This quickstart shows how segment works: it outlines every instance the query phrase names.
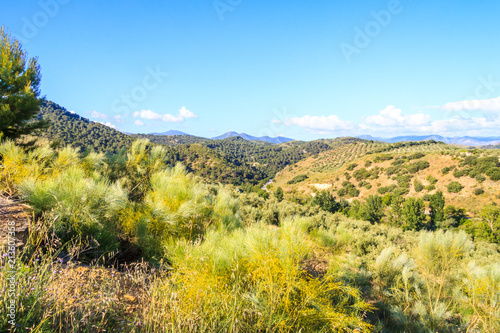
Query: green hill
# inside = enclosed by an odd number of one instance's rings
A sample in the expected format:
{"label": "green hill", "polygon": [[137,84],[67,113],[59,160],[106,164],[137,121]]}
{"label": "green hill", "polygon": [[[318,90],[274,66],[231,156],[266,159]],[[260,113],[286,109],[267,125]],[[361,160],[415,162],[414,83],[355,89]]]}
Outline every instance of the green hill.
{"label": "green hill", "polygon": [[116,153],[123,148],[129,147],[133,141],[131,137],[114,129],[99,123],[94,122],[68,111],[63,107],[51,101],[42,101],[39,116],[50,121],[50,127],[40,135],[60,145],[71,145],[79,148],[83,151],[87,149],[91,149],[97,152],[112,153]]}

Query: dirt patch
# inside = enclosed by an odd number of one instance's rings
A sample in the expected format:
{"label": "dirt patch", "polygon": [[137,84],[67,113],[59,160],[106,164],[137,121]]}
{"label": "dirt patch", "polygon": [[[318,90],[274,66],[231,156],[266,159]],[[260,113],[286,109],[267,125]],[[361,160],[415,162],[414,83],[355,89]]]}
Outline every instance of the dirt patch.
{"label": "dirt patch", "polygon": [[329,189],[333,185],[325,183],[327,184],[310,184],[313,186],[317,189],[320,190],[325,190]]}
{"label": "dirt patch", "polygon": [[14,201],[14,200],[0,196],[0,246],[4,246],[9,244],[9,241],[12,241],[12,232],[9,238],[9,232],[15,231],[15,246],[20,249],[26,243],[28,236],[28,232],[30,220],[29,207]]}

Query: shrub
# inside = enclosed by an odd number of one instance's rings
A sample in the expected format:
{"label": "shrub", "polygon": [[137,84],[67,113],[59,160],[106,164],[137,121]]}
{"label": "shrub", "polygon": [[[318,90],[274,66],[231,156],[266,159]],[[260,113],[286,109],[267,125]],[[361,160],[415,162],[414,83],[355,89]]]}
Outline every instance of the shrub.
{"label": "shrub", "polygon": [[427,180],[430,184],[434,185],[436,184],[438,180],[434,177],[431,175],[430,175],[426,178]]}
{"label": "shrub", "polygon": [[352,164],[348,164],[346,168],[348,171],[353,171],[357,166],[357,164],[355,163],[350,163]]}
{"label": "shrub", "polygon": [[457,169],[453,172],[453,176],[456,178],[459,178],[463,176],[465,175],[463,174],[465,174],[463,170],[459,169]]}
{"label": "shrub", "polygon": [[485,181],[486,179],[486,177],[485,176],[481,174],[477,174],[475,177],[478,182],[481,183]]}
{"label": "shrub", "polygon": [[119,211],[127,206],[127,193],[119,183],[110,184],[105,180],[96,180],[87,178],[83,169],[73,166],[54,177],[46,180],[27,179],[20,187],[21,194],[32,206],[38,215],[45,213],[45,218],[51,221],[51,228],[66,242],[74,237],[86,238],[91,237],[99,243],[102,250],[110,251],[117,248],[117,232]]}
{"label": "shrub", "polygon": [[425,221],[425,214],[424,209],[425,207],[422,199],[409,198],[404,201],[401,213],[402,222],[401,226],[403,230],[419,230],[422,228]]}
{"label": "shrub", "polygon": [[427,161],[421,160],[412,163],[408,166],[407,167],[408,172],[412,174],[416,173],[422,170],[426,169],[430,167],[430,163]]}
{"label": "shrub", "polygon": [[483,188],[478,188],[474,190],[474,194],[477,196],[483,194],[485,193],[483,192],[485,192]]}
{"label": "shrub", "polygon": [[448,174],[451,170],[450,167],[443,167],[445,168],[441,169],[441,173],[444,175]]}
{"label": "shrub", "polygon": [[424,188],[423,184],[415,180],[414,183],[414,188],[416,192],[421,192]]}
{"label": "shrub", "polygon": [[231,233],[210,232],[202,243],[179,243],[171,245],[168,252],[173,254],[172,260],[176,268],[168,277],[159,280],[153,285],[151,301],[147,304],[145,325],[152,331],[202,331],[209,327],[213,332],[231,331],[302,331],[306,332],[325,331],[334,327],[351,330],[369,331],[371,326],[361,320],[362,313],[371,309],[362,299],[359,291],[338,281],[330,271],[326,271],[320,279],[305,273],[301,264],[312,249],[311,241],[301,226],[309,223],[305,218],[283,221],[281,228],[272,229],[259,225],[249,227],[246,231],[238,230]]}
{"label": "shrub", "polygon": [[363,168],[356,170],[353,174],[353,176],[358,182],[362,180],[367,179],[371,176],[371,172],[369,171],[365,168]]}
{"label": "shrub", "polygon": [[465,187],[460,184],[460,183],[456,181],[453,181],[449,183],[447,187],[449,193],[458,193]]}
{"label": "shrub", "polygon": [[411,160],[418,159],[422,158],[426,156],[425,154],[420,152],[415,152],[417,153],[414,153],[408,156],[408,159]]}
{"label": "shrub", "polygon": [[486,171],[487,176],[489,176],[491,180],[496,181],[500,180],[500,168],[498,167],[493,167],[495,168],[491,168]]}
{"label": "shrub", "polygon": [[287,184],[296,184],[305,180],[309,178],[306,174],[301,174],[296,176],[291,180],[289,182],[288,180]]}
{"label": "shrub", "polygon": [[397,187],[398,186],[394,184],[389,186],[384,187],[380,187],[377,189],[378,193],[383,195],[384,194],[393,192]]}

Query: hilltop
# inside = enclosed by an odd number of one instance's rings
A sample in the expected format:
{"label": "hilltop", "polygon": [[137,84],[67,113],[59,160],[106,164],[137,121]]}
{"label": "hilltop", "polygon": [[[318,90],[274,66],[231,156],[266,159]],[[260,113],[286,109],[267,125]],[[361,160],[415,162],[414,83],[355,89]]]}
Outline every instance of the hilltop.
{"label": "hilltop", "polygon": [[[364,199],[371,195],[381,195],[398,193],[406,197],[420,197],[425,199],[439,191],[443,192],[448,204],[465,208],[469,211],[477,214],[479,207],[493,202],[500,204],[499,195],[500,165],[498,159],[499,151],[477,150],[464,151],[445,144],[430,142],[399,143],[394,145],[378,143],[357,143],[345,145],[322,153],[314,157],[310,157],[284,169],[275,176],[275,187],[280,186],[288,193],[307,197],[319,190],[331,191],[337,198],[344,198],[351,202],[356,199]],[[449,189],[451,183],[456,184],[456,189]]]}

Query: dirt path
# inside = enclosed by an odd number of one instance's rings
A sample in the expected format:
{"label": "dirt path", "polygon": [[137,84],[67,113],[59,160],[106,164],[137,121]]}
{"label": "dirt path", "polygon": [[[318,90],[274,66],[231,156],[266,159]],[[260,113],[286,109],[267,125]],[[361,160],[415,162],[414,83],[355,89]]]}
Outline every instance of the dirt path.
{"label": "dirt path", "polygon": [[15,226],[15,244],[17,248],[22,247],[26,242],[28,235],[28,230],[30,218],[30,214],[28,212],[28,207],[5,197],[0,196],[0,245],[8,245],[9,241],[9,231],[12,231],[12,227]]}

